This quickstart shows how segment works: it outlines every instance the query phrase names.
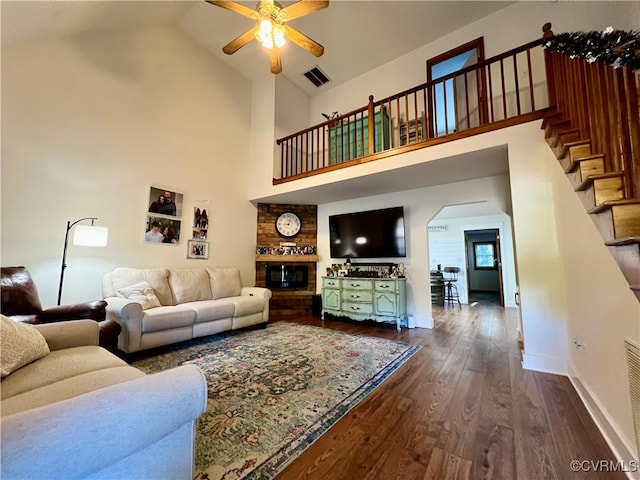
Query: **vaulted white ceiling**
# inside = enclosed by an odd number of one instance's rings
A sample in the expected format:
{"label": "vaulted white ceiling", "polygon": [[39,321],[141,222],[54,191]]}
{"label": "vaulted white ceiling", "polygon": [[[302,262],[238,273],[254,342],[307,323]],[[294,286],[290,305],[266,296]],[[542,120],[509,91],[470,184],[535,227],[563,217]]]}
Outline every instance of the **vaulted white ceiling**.
{"label": "vaulted white ceiling", "polygon": [[[332,0],[328,8],[291,21],[290,25],[323,45],[326,51],[322,57],[316,58],[289,42],[282,50],[283,75],[311,96],[351,79],[509,5],[507,1],[404,1]],[[252,26],[251,20],[203,1],[131,1],[123,0],[101,1],[49,1],[0,0],[0,13],[2,20],[1,38],[3,46],[18,42],[45,41],[52,38],[69,37],[80,39],[84,36],[152,27],[176,27],[251,81],[271,76],[267,52],[256,42],[251,42],[230,57],[222,52],[222,47]],[[285,203],[322,203],[421,187],[507,173],[506,151],[490,149],[484,152],[461,156],[454,162],[433,162],[274,196],[270,201]],[[302,74],[317,65],[332,79],[329,84],[316,89]],[[252,9],[257,2],[240,2]],[[283,7],[294,2],[282,1]]]}
{"label": "vaulted white ceiling", "polygon": [[[363,1],[332,0],[328,8],[291,21],[290,25],[325,46],[325,54],[318,59],[290,42],[281,49],[283,68],[282,74],[311,96],[344,82],[481,18],[510,4],[504,1]],[[96,33],[161,26],[175,26],[206,48],[214,55],[251,80],[270,75],[268,57],[264,48],[254,40],[230,57],[222,52],[223,46],[253,26],[252,20],[202,1],[123,1],[21,1],[1,0],[2,25],[2,43],[66,36],[79,36]],[[314,66],[319,66],[331,79],[330,84],[316,88],[302,74]],[[258,2],[242,2],[252,9]],[[283,1],[281,5],[286,6],[295,2]]]}

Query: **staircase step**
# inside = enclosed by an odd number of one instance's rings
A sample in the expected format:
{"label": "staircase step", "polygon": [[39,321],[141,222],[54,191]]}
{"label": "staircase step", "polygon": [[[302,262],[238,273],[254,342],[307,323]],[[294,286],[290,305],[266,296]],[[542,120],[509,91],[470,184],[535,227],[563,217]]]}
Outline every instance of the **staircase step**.
{"label": "staircase step", "polygon": [[553,148],[556,158],[561,159],[569,155],[570,161],[574,161],[586,157],[592,156],[591,147],[591,143],[589,139],[585,139],[562,144],[557,147]]}
{"label": "staircase step", "polygon": [[580,140],[580,134],[578,128],[566,128],[564,129],[554,129],[551,133],[546,140],[550,147],[554,148],[567,143],[574,142]]}
{"label": "staircase step", "polygon": [[598,205],[610,201],[615,201],[625,199],[624,174],[620,172],[612,172],[603,174],[589,176],[582,182],[575,187],[575,191],[584,191],[592,187],[594,191],[594,205]]}
{"label": "staircase step", "polygon": [[567,122],[571,123],[569,119],[565,118],[564,113],[559,111],[553,111],[545,114],[542,122],[541,129],[546,130],[548,127],[558,123]]}
{"label": "staircase step", "polygon": [[565,130],[571,128],[572,122],[569,120],[562,119],[548,124],[544,127],[545,138],[553,137],[556,131],[560,130]]}
{"label": "staircase step", "polygon": [[635,285],[640,292],[640,236],[636,237],[626,237],[613,241],[605,242],[617,262],[622,272],[633,290]]}
{"label": "staircase step", "polygon": [[579,158],[573,161],[569,161],[564,171],[568,174],[577,169],[580,170],[582,180],[586,179],[590,175],[605,174],[604,159],[604,154],[597,154],[587,157]]}
{"label": "staircase step", "polygon": [[615,201],[607,201],[597,205],[589,210],[588,212],[601,233],[606,242],[622,239],[628,237],[640,237],[640,199],[635,198]]}

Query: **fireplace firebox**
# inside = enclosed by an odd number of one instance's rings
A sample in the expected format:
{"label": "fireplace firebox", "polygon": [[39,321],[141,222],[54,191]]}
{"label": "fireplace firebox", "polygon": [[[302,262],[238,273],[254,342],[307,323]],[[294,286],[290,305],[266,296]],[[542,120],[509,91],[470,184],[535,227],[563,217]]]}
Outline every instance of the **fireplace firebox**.
{"label": "fireplace firebox", "polygon": [[308,284],[308,266],[304,265],[297,265],[275,264],[271,265],[267,264],[265,266],[265,285],[267,288],[278,289],[300,289],[307,288]]}

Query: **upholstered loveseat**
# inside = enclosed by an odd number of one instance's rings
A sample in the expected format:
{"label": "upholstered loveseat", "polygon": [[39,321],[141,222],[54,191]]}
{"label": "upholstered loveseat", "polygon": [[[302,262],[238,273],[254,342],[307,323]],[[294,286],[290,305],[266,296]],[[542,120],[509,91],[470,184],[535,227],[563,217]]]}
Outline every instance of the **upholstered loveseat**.
{"label": "upholstered loveseat", "polygon": [[0,474],[1,479],[129,479],[192,478],[194,451],[195,420],[205,411],[207,399],[207,383],[201,371],[191,364],[154,374],[146,375],[98,345],[99,325],[93,320],[77,320],[39,325],[29,325],[1,316],[2,369],[0,438],[2,447]]}
{"label": "upholstered loveseat", "polygon": [[123,327],[118,340],[118,349],[130,353],[204,336],[268,322],[271,291],[260,287],[242,287],[239,269],[235,268],[195,268],[191,269],[161,268],[138,269],[121,267],[103,276],[103,293],[106,303],[107,319],[113,319]]}

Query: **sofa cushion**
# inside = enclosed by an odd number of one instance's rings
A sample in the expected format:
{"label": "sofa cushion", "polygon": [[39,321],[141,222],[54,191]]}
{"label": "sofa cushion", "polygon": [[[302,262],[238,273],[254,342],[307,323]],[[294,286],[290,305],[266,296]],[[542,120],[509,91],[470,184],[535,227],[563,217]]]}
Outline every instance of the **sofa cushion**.
{"label": "sofa cushion", "polygon": [[238,296],[234,297],[227,298],[224,300],[230,302],[235,305],[235,309],[234,318],[238,318],[244,316],[263,312],[264,306],[264,301],[258,297],[250,296]]}
{"label": "sofa cushion", "polygon": [[142,333],[162,331],[188,326],[192,326],[195,322],[196,316],[196,312],[187,306],[183,305],[177,305],[172,307],[160,307],[144,311],[142,322]]}
{"label": "sofa cushion", "polygon": [[174,298],[177,304],[181,304],[195,301],[212,300],[212,295],[210,281],[207,271],[203,268],[195,269],[171,269],[169,276],[169,283],[173,292]]}
{"label": "sofa cushion", "polygon": [[151,286],[147,281],[143,281],[130,286],[118,289],[117,292],[118,296],[126,298],[141,304],[143,309],[155,308],[161,306],[160,302]]}
{"label": "sofa cushion", "polygon": [[118,267],[111,273],[111,279],[114,290],[118,291],[120,289],[134,285],[143,281],[147,281],[151,286],[160,302],[162,306],[172,305],[176,305],[168,282],[169,271],[167,268],[139,269],[134,268]]}
{"label": "sofa cushion", "polygon": [[99,346],[82,346],[53,351],[44,357],[17,370],[3,380],[0,395],[3,400],[10,397],[85,373],[97,370],[128,365],[124,361]]}
{"label": "sofa cushion", "polygon": [[241,279],[239,269],[232,267],[226,268],[207,268],[210,279],[212,295],[214,300],[228,297],[239,296],[242,288]]}
{"label": "sofa cushion", "polygon": [[116,366],[111,368],[101,369],[79,374],[35,389],[24,392],[2,401],[2,415],[9,415],[70,398],[102,388],[107,386],[145,376],[140,370],[129,366]]}
{"label": "sofa cushion", "polygon": [[0,315],[0,367],[1,377],[3,378],[22,367],[47,355],[50,351],[49,347],[43,335],[32,326],[28,324],[19,323],[12,320],[3,315]]}
{"label": "sofa cushion", "polygon": [[219,300],[212,300],[196,302],[192,302],[188,306],[196,312],[196,323],[219,320],[227,318],[229,319],[234,316],[235,308],[235,304],[226,300],[228,299],[221,299]]}

